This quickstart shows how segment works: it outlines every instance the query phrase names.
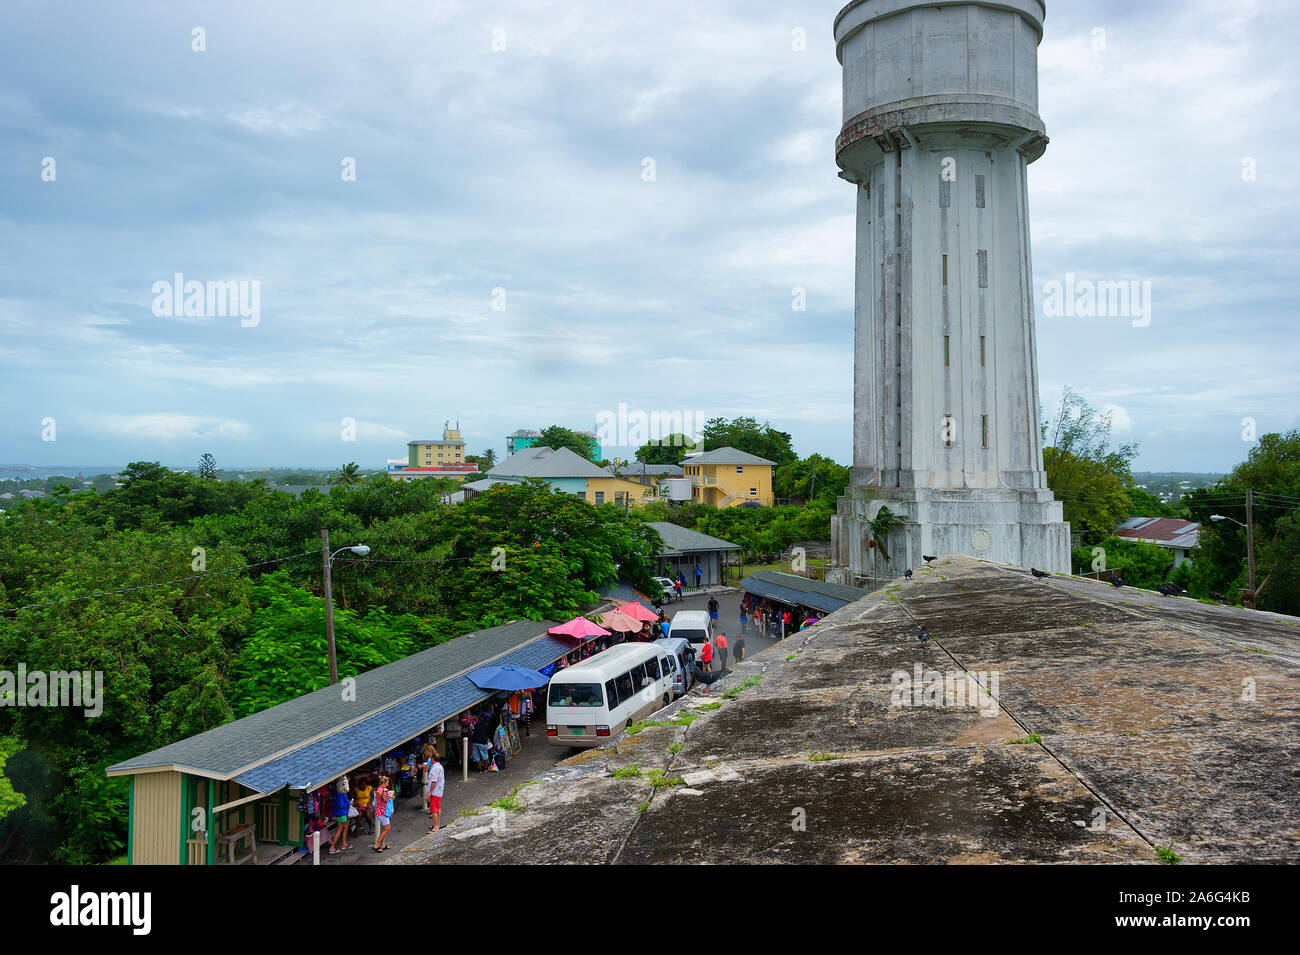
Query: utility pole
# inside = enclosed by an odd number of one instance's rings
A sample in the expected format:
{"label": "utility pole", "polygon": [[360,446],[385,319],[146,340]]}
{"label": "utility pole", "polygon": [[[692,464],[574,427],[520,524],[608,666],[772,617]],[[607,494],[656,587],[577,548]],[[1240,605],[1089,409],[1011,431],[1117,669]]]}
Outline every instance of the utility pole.
{"label": "utility pole", "polygon": [[324,589],[329,670],[329,681],[332,686],[338,682],[332,597],[331,558],[329,546],[328,529],[322,529],[322,553]]}
{"label": "utility pole", "polygon": [[1249,487],[1246,491],[1247,543],[1248,581],[1249,605],[1251,609],[1256,609],[1255,565],[1253,523],[1253,492]]}

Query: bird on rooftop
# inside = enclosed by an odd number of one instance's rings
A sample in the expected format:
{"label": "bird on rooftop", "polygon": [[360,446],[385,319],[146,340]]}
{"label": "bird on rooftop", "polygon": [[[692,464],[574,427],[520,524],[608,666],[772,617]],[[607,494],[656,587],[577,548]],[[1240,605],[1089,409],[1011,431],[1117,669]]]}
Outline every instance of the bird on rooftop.
{"label": "bird on rooftop", "polygon": [[1224,595],[1215,591],[1210,591],[1209,596],[1213,599],[1220,602],[1226,603],[1228,598]]}
{"label": "bird on rooftop", "polygon": [[937,560],[937,556],[922,555],[924,560],[927,564],[935,560]]}
{"label": "bird on rooftop", "polygon": [[1116,588],[1120,588],[1124,586],[1124,581],[1113,570],[1109,575],[1109,581],[1112,586]]}
{"label": "bird on rooftop", "polygon": [[1158,592],[1165,596],[1172,596],[1176,593],[1178,588],[1169,583],[1162,583],[1156,587]]}
{"label": "bird on rooftop", "polygon": [[928,643],[932,639],[928,630],[925,626],[921,626],[918,636],[919,643],[923,645]]}
{"label": "bird on rooftop", "polygon": [[904,577],[906,578],[910,578],[913,576],[913,572],[910,568],[905,570]]}
{"label": "bird on rooftop", "polygon": [[1031,567],[1031,575],[1036,578],[1040,579],[1042,578],[1051,576],[1049,573],[1041,571]]}

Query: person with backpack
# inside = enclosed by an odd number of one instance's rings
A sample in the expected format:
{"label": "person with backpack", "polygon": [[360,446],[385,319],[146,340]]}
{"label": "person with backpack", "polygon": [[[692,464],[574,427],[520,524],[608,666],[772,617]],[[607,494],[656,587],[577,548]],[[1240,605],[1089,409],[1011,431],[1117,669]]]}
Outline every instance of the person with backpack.
{"label": "person with backpack", "polygon": [[378,852],[385,851],[390,848],[387,844],[387,839],[390,831],[392,815],[395,809],[392,791],[387,776],[381,776],[379,786],[374,793],[375,817],[378,835],[372,850]]}

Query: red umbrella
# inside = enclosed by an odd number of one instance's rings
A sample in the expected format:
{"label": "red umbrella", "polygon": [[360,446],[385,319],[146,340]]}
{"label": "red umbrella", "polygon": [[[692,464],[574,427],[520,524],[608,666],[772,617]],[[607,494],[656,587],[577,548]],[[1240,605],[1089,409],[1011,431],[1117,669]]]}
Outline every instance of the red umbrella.
{"label": "red umbrella", "polygon": [[658,615],[640,603],[634,601],[622,605],[617,608],[618,612],[635,620],[646,622],[654,622],[658,620]]}
{"label": "red umbrella", "polygon": [[607,636],[611,635],[609,631],[595,624],[583,617],[579,616],[574,618],[566,623],[549,629],[548,633],[559,636],[564,636],[580,640],[592,636]]}

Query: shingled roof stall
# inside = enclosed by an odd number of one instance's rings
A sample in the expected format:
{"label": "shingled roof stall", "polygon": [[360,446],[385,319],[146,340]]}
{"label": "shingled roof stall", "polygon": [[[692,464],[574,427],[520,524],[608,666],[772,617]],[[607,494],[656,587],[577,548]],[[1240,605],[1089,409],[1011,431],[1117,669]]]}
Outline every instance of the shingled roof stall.
{"label": "shingled roof stall", "polygon": [[868,595],[870,591],[864,589],[820,581],[792,574],[774,571],[759,570],[741,580],[740,587],[745,592],[790,606],[803,606],[826,613],[833,612]]}
{"label": "shingled roof stall", "polygon": [[[687,586],[712,586],[726,583],[727,578],[728,554],[741,551],[740,545],[669,522],[652,521],[646,524],[657,532],[665,543],[658,556],[660,575],[675,577],[679,574],[685,578]],[[700,574],[696,576],[695,567],[700,567]]]}
{"label": "shingled roof stall", "polygon": [[109,767],[107,775],[131,777],[128,861],[134,864],[214,864],[217,839],[189,829],[196,808],[205,808],[215,836],[251,822],[256,828],[258,844],[300,845],[303,822],[297,810],[297,792],[313,789],[379,757],[493,695],[469,681],[467,673],[488,663],[513,664],[535,670],[553,663],[574,648],[573,642],[546,634],[554,621],[520,621],[468,634],[356,676],[353,682],[330,686]]}

